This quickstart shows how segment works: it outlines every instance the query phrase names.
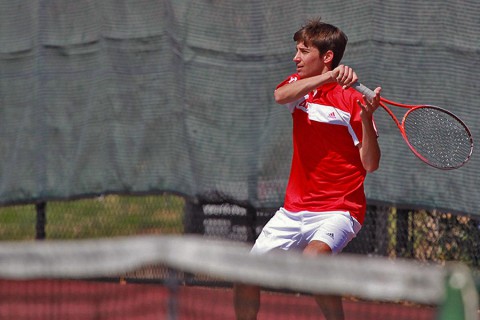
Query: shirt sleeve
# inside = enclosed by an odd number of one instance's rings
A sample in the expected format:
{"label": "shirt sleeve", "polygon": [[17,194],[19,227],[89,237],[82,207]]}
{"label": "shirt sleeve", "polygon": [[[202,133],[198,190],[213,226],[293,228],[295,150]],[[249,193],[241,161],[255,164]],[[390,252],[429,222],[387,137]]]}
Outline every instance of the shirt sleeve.
{"label": "shirt sleeve", "polygon": [[[288,77],[279,84],[277,85],[276,89],[277,89],[285,85],[296,81],[300,79],[301,78],[297,75],[299,74],[293,74]],[[298,105],[300,101],[304,100],[304,98],[300,98],[302,99],[285,104],[285,105],[291,113],[293,113],[295,109],[296,105]]]}

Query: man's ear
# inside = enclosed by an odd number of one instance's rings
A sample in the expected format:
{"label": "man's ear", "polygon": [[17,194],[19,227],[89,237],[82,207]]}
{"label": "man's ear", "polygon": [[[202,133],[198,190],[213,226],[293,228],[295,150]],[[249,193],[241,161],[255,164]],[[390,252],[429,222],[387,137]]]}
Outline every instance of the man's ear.
{"label": "man's ear", "polygon": [[332,50],[328,50],[323,56],[323,60],[324,64],[330,64],[332,62],[334,55],[333,51]]}

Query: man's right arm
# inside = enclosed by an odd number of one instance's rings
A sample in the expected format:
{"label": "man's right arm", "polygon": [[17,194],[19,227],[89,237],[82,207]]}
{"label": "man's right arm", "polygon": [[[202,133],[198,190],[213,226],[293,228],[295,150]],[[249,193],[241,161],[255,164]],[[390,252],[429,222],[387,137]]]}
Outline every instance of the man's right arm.
{"label": "man's right arm", "polygon": [[301,79],[284,85],[276,89],[274,93],[274,97],[276,102],[283,105],[291,102],[296,101],[303,97],[320,86],[327,83],[332,82],[332,79],[328,73],[324,73],[324,74],[304,79]]}
{"label": "man's right arm", "polygon": [[280,104],[285,104],[296,101],[317,88],[328,83],[337,82],[345,88],[356,82],[358,78],[355,72],[348,66],[341,65],[331,71],[328,71],[319,75],[295,81],[282,86],[276,89],[274,93],[275,101]]}

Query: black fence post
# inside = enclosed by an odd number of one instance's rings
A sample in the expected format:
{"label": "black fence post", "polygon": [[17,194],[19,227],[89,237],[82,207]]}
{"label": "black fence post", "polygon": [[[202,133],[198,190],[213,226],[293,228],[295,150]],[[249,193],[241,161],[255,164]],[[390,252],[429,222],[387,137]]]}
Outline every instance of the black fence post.
{"label": "black fence post", "polygon": [[247,237],[247,242],[252,243],[254,243],[256,239],[257,235],[256,236],[257,218],[257,212],[256,208],[250,205],[246,209],[246,217]]}
{"label": "black fence post", "polygon": [[45,229],[46,223],[46,202],[42,202],[35,203],[36,213],[36,235],[35,239],[38,240],[44,240],[46,237],[46,233]]}
{"label": "black fence post", "polygon": [[397,257],[408,258],[413,258],[413,245],[412,240],[410,236],[410,223],[412,212],[407,209],[397,209],[397,219],[396,224],[397,222],[396,245],[396,253]]}

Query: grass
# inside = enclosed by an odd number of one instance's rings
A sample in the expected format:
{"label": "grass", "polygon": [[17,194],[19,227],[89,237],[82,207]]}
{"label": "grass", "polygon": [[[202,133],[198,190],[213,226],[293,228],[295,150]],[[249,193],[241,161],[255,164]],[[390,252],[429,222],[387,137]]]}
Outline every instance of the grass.
{"label": "grass", "polygon": [[[184,201],[182,197],[170,195],[152,196],[126,196],[111,195],[107,196],[89,199],[70,201],[56,201],[48,202],[46,208],[46,239],[72,239],[95,238],[155,233],[156,234],[177,234],[183,232],[183,221]],[[0,207],[0,240],[35,240],[36,214],[34,205]]]}

